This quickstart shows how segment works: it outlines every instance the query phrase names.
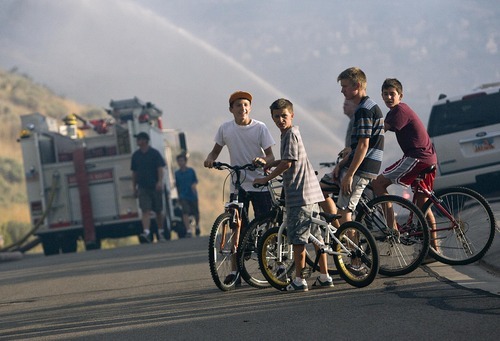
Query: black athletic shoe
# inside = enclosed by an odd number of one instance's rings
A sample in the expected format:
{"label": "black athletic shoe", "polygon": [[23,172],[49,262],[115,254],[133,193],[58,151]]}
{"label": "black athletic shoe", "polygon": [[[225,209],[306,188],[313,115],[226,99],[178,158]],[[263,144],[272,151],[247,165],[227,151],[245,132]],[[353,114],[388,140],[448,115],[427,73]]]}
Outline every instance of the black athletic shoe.
{"label": "black athletic shoe", "polygon": [[225,278],[223,283],[226,285],[230,285],[230,284],[234,283],[237,278],[237,274],[230,274]]}
{"label": "black athletic shoe", "polygon": [[151,243],[151,234],[148,234],[143,232],[139,235],[139,239],[141,243]]}

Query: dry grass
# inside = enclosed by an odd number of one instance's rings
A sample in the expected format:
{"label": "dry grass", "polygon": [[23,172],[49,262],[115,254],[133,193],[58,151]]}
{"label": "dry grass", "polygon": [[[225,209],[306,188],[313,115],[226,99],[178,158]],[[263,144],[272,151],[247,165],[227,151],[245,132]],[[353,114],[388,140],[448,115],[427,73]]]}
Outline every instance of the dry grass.
{"label": "dry grass", "polygon": [[2,140],[2,142],[0,145],[0,157],[9,158],[21,161],[22,159],[21,145],[15,140]]}
{"label": "dry grass", "polygon": [[17,204],[12,204],[7,207],[2,207],[2,213],[0,219],[0,224],[10,221],[15,221],[23,223],[30,223],[30,215],[28,205],[23,203],[15,203]]}

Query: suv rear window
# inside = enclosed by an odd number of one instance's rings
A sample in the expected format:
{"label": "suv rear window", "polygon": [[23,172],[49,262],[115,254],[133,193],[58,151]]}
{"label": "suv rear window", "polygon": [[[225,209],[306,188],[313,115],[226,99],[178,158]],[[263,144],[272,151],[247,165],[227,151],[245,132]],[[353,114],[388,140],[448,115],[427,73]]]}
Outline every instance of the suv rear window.
{"label": "suv rear window", "polygon": [[500,92],[487,95],[483,93],[476,96],[466,97],[462,100],[453,102],[449,102],[439,105],[433,106],[430,116],[428,126],[428,132],[431,137],[443,135],[500,123]]}

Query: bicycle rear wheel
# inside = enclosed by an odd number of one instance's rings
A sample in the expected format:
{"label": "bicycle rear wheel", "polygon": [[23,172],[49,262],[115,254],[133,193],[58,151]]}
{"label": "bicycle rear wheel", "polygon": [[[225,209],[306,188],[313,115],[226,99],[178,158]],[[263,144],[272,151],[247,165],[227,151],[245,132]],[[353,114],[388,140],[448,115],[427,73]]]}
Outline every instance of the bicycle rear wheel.
{"label": "bicycle rear wheel", "polygon": [[436,192],[436,196],[440,199],[440,205],[455,219],[456,225],[441,211],[439,206],[428,200],[422,209],[427,214],[431,211],[436,222],[434,226],[430,226],[431,239],[430,246],[430,255],[437,260],[446,264],[455,265],[463,265],[472,263],[482,258],[493,242],[495,231],[495,218],[491,208],[485,198],[478,193],[470,189],[461,187],[451,187]]}
{"label": "bicycle rear wheel", "polygon": [[264,216],[251,222],[242,239],[239,245],[238,252],[238,268],[243,279],[250,285],[257,288],[265,288],[271,286],[261,271],[258,259],[258,242],[264,233],[273,227],[281,225],[282,219],[282,211],[273,210]]}
{"label": "bicycle rear wheel", "polygon": [[[375,240],[368,229],[358,222],[350,221],[341,225],[335,234],[340,243],[339,245],[335,240],[331,248],[339,254],[333,255],[334,262],[339,272],[340,277],[351,285],[359,288],[367,286],[373,282],[379,270],[379,256]],[[344,248],[348,250],[349,252],[345,251]]]}
{"label": "bicycle rear wheel", "polygon": [[[378,197],[369,201],[365,207],[359,207],[360,212],[357,212],[356,221],[360,222],[369,229],[376,241],[380,259],[380,266],[379,273],[386,276],[399,276],[407,274],[415,270],[421,263],[428,251],[429,247],[429,233],[427,224],[424,216],[421,210],[410,201],[398,196],[390,195]],[[388,224],[392,219],[397,229],[389,228]]]}
{"label": "bicycle rear wheel", "polygon": [[295,267],[293,255],[292,245],[288,243],[285,229],[281,235],[282,241],[281,248],[278,248],[278,243],[279,227],[277,226],[270,229],[259,239],[258,246],[258,256],[260,268],[263,275],[271,286],[281,291],[286,290],[287,285],[295,278]]}
{"label": "bicycle rear wheel", "polygon": [[211,275],[214,282],[219,289],[223,291],[228,291],[234,289],[236,283],[239,278],[239,273],[235,276],[230,277],[231,271],[237,271],[236,256],[232,251],[235,237],[235,230],[230,228],[231,214],[226,212],[218,216],[215,221],[210,234],[209,243],[209,263]]}

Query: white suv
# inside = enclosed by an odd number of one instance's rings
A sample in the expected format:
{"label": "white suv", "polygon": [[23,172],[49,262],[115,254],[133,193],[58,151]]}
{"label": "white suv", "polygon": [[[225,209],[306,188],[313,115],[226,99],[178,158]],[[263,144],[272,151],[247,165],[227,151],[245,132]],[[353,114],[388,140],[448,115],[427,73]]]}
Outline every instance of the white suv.
{"label": "white suv", "polygon": [[482,192],[500,190],[500,82],[483,85],[464,95],[449,98],[445,95],[440,95],[438,100],[432,107],[428,125],[428,131],[436,150],[438,158],[438,171],[435,183],[435,189],[453,186],[465,186],[474,188]]}

